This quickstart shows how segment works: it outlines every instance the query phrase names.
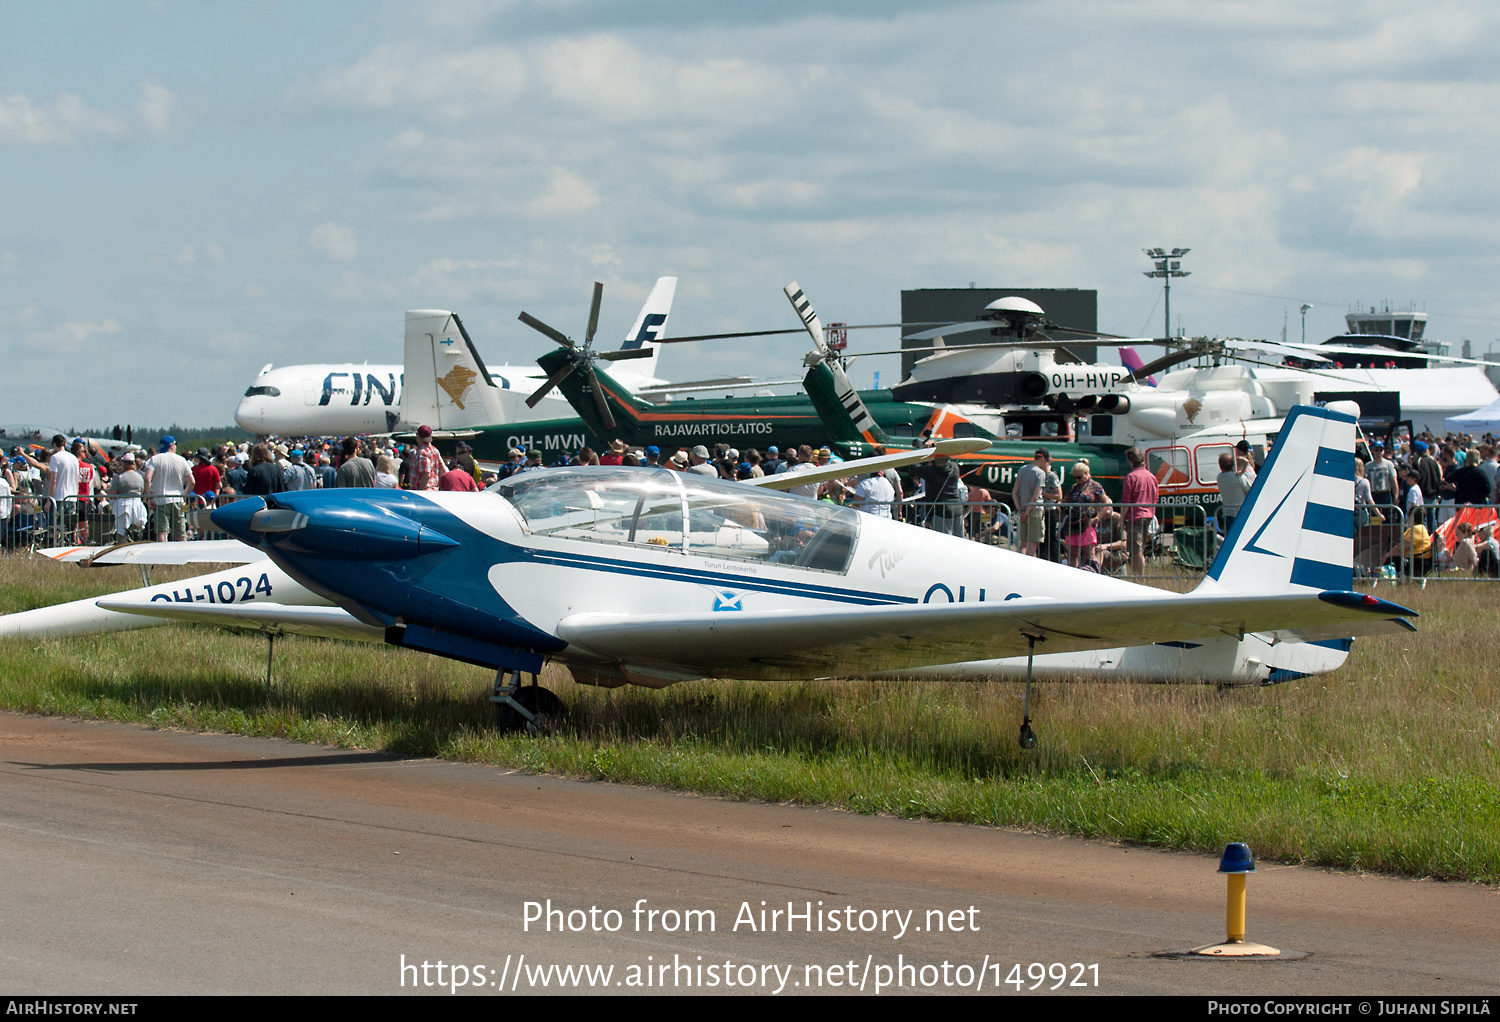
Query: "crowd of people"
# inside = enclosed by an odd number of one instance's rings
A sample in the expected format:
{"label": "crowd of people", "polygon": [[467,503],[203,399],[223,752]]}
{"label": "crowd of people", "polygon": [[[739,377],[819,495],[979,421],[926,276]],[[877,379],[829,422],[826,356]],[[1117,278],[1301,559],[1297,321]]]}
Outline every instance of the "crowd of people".
{"label": "crowd of people", "polygon": [[1357,453],[1355,490],[1356,524],[1365,534],[1400,533],[1380,545],[1357,555],[1361,568],[1425,576],[1439,570],[1493,578],[1500,577],[1500,553],[1495,506],[1500,504],[1500,443],[1490,434],[1477,441],[1471,436],[1449,434],[1440,439],[1428,432],[1415,437],[1396,438],[1390,451],[1383,442],[1373,442]]}
{"label": "crowd of people", "polygon": [[[736,450],[726,444],[678,449],[665,456],[656,445],[636,450],[617,439],[599,453],[587,447],[546,457],[541,450],[512,449],[505,463],[486,471],[463,442],[445,459],[424,425],[409,444],[388,437],[298,438],[216,445],[183,455],[170,434],[145,449],[132,446],[111,455],[99,446],[55,434],[46,458],[16,444],[0,465],[0,535],[14,543],[23,497],[49,498],[29,516],[29,526],[56,544],[186,539],[192,532],[185,513],[251,495],[315,488],[364,487],[475,491],[518,473],[574,465],[647,466],[737,481],[821,468],[840,461],[827,446]],[[900,474],[894,469],[863,472],[854,461],[845,477],[792,487],[787,491],[983,542],[1009,541],[1022,553],[1096,571],[1144,573],[1147,553],[1159,531],[1157,481],[1138,448],[1125,452],[1130,468],[1115,506],[1084,461],[1055,467],[1045,446],[1015,476],[1009,509],[982,486],[966,485],[955,462],[940,456]],[[1422,574],[1441,568],[1500,578],[1496,514],[1483,508],[1500,504],[1500,445],[1492,438],[1422,436],[1397,438],[1390,452],[1382,441],[1359,446],[1355,464],[1356,526],[1379,541],[1384,526],[1391,542],[1361,551],[1360,568],[1372,573],[1389,564]],[[1218,530],[1227,534],[1269,450],[1243,442],[1220,458]]]}

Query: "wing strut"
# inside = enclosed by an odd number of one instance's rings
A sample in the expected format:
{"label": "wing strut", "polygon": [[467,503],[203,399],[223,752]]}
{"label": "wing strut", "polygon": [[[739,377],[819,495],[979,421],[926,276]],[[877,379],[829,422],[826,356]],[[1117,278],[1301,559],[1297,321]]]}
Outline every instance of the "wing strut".
{"label": "wing strut", "polygon": [[1045,637],[1022,632],[1028,643],[1026,683],[1023,712],[1023,722],[1020,729],[1019,738],[1020,747],[1024,749],[1033,749],[1038,741],[1031,727],[1031,719],[1029,715],[1029,703],[1032,683],[1035,646],[1038,641],[1045,641]]}

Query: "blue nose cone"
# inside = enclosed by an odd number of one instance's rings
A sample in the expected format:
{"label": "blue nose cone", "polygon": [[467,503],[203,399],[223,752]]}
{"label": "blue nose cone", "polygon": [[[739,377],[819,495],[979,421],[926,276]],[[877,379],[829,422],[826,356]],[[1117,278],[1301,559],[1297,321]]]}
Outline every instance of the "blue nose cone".
{"label": "blue nose cone", "polygon": [[250,526],[253,515],[266,509],[265,501],[258,497],[246,497],[215,509],[210,515],[212,521],[219,529],[252,546],[260,546],[261,534],[253,531]]}
{"label": "blue nose cone", "polygon": [[1237,842],[1226,845],[1221,860],[1218,872],[1229,874],[1256,872],[1255,863],[1250,849],[1246,843]]}

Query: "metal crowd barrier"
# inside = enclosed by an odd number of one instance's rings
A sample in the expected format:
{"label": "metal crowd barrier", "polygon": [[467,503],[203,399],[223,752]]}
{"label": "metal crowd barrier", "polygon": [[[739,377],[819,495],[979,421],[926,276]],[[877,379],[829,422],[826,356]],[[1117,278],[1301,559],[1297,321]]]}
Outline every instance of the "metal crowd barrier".
{"label": "metal crowd barrier", "polygon": [[[1077,510],[1095,530],[1097,540],[1085,562],[1102,573],[1123,575],[1129,572],[1130,537],[1124,518],[1132,509],[1149,509],[1141,541],[1145,564],[1144,578],[1191,578],[1203,573],[1216,555],[1222,534],[1201,505],[1161,502],[1153,504],[1112,505],[1047,503],[1041,506],[1042,536],[1035,556],[1060,563],[1068,563],[1065,532],[1069,511]],[[1008,503],[998,501],[968,502],[905,501],[883,505],[896,520],[1020,552],[1021,514]],[[867,512],[870,508],[851,501],[850,506]],[[1109,518],[1095,521],[1101,510]]]}
{"label": "metal crowd barrier", "polygon": [[[1407,582],[1452,581],[1488,581],[1500,578],[1500,557],[1494,547],[1489,547],[1476,535],[1473,539],[1476,561],[1472,568],[1462,569],[1456,566],[1459,524],[1466,523],[1477,530],[1486,525],[1492,525],[1492,538],[1500,540],[1500,505],[1463,505],[1441,502],[1413,508],[1405,516],[1395,507],[1379,506],[1378,511],[1387,522],[1385,538],[1389,539],[1388,553],[1399,544],[1398,555],[1382,563],[1381,577]],[[1414,531],[1418,525],[1425,531],[1428,548],[1422,553],[1423,535]]]}
{"label": "metal crowd barrier", "polygon": [[0,506],[0,544],[0,550],[31,550],[48,545],[47,539],[51,532],[51,524],[54,520],[54,501],[51,497],[37,496],[23,493],[0,498],[9,507]]}
{"label": "metal crowd barrier", "polygon": [[26,494],[13,494],[0,497],[0,551],[30,551],[42,548],[66,546],[106,546],[121,542],[154,540],[164,532],[171,542],[226,538],[225,534],[204,527],[204,520],[190,514],[196,510],[209,510],[241,498],[237,495],[226,495],[218,500],[201,498],[191,494],[175,496],[139,498],[134,514],[128,512],[128,499],[105,496],[56,498]]}

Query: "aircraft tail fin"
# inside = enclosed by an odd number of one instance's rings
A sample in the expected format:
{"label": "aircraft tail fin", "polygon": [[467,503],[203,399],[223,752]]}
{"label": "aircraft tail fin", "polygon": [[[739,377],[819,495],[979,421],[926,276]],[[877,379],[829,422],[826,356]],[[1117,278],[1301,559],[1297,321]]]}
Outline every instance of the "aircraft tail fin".
{"label": "aircraft tail fin", "polygon": [[515,407],[520,397],[492,377],[456,314],[441,310],[408,310],[405,321],[404,384],[402,418],[411,429],[425,424],[436,430],[456,430],[516,420]]}
{"label": "aircraft tail fin", "polygon": [[655,377],[660,347],[652,343],[665,335],[666,326],[675,294],[678,278],[664,275],[657,280],[626,337],[621,350],[639,349],[644,345],[650,345],[651,354],[649,358],[635,360],[630,363],[631,372],[647,377]]}
{"label": "aircraft tail fin", "polygon": [[1285,420],[1273,450],[1262,467],[1200,589],[1245,593],[1314,591],[1347,593],[1353,586],[1354,417],[1319,407],[1295,406]]}
{"label": "aircraft tail fin", "polygon": [[[1122,365],[1133,373],[1138,371],[1144,367],[1144,363],[1139,354],[1133,346],[1122,346],[1117,349]],[[1157,387],[1156,376],[1148,376],[1143,382],[1152,387]]]}
{"label": "aircraft tail fin", "polygon": [[[642,420],[642,414],[650,412],[655,406],[639,398],[613,378],[602,367],[602,362],[593,365],[593,380],[597,385],[615,420],[615,427],[608,427],[599,412],[597,403],[591,390],[589,373],[573,371],[558,383],[558,388],[595,439],[623,438],[632,443],[648,431]],[[573,360],[574,355],[565,349],[557,349],[536,360],[549,377]]]}
{"label": "aircraft tail fin", "polygon": [[860,443],[884,445],[894,442],[879,426],[824,339],[821,321],[800,286],[794,281],[785,287],[784,291],[814,343],[815,351],[807,356],[808,371],[804,379],[804,387],[832,441],[839,444]]}

